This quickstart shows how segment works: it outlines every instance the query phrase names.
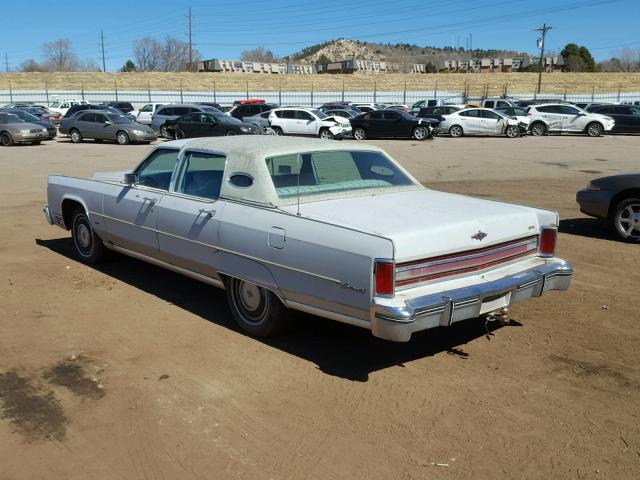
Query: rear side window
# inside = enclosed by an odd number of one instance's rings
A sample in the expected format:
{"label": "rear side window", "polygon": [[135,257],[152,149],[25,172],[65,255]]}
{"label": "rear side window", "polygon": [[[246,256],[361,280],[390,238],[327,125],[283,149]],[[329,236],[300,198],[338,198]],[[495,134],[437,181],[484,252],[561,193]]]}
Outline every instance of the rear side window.
{"label": "rear side window", "polygon": [[477,118],[481,117],[481,111],[479,110],[467,110],[469,111],[464,111],[460,112],[460,115],[463,116],[468,117]]}
{"label": "rear side window", "polygon": [[208,199],[215,200],[219,198],[226,160],[226,156],[211,153],[195,152],[187,152],[185,158],[181,174],[176,186],[176,192]]}
{"label": "rear side window", "polygon": [[165,190],[169,189],[171,178],[178,156],[179,151],[174,149],[159,148],[152,152],[148,158],[141,164],[136,173],[138,174],[138,184],[154,188]]}
{"label": "rear side window", "polygon": [[165,107],[167,108],[162,108],[157,111],[157,115],[167,116],[171,116],[174,115],[174,108],[172,107]]}
{"label": "rear side window", "polygon": [[89,122],[96,122],[96,114],[92,113],[80,113],[79,116],[78,120],[80,121]]}
{"label": "rear side window", "polygon": [[493,101],[485,101],[485,105],[483,105],[487,108],[493,108],[495,104],[495,102]]}
{"label": "rear side window", "polygon": [[399,113],[390,111],[384,111],[383,114],[385,119],[388,120],[396,120],[401,118],[401,116]]}
{"label": "rear side window", "polygon": [[280,118],[291,119],[297,118],[296,117],[296,112],[292,110],[286,110],[281,112],[282,114]]}
{"label": "rear side window", "polygon": [[566,115],[577,115],[581,112],[579,110],[573,107],[564,105],[562,108],[562,113]]}
{"label": "rear side window", "polygon": [[370,188],[383,188],[395,186],[412,185],[413,183],[390,159],[378,152],[360,151],[323,151],[266,158],[266,163],[274,185],[277,195],[281,198],[345,191],[349,191]]}
{"label": "rear side window", "polygon": [[380,111],[372,111],[367,117],[373,120],[374,119],[383,119],[383,113]]}
{"label": "rear side window", "polygon": [[540,112],[545,113],[558,114],[562,114],[563,112],[563,106],[561,105],[550,105],[546,106],[536,107],[536,109]]}

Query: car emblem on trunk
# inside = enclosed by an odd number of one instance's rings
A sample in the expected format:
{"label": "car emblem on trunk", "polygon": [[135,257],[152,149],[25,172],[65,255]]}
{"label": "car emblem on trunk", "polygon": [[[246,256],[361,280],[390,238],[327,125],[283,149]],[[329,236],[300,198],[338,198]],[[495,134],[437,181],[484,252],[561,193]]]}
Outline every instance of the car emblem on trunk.
{"label": "car emblem on trunk", "polygon": [[471,236],[472,239],[475,239],[480,241],[484,239],[488,234],[483,232],[479,230],[477,233]]}

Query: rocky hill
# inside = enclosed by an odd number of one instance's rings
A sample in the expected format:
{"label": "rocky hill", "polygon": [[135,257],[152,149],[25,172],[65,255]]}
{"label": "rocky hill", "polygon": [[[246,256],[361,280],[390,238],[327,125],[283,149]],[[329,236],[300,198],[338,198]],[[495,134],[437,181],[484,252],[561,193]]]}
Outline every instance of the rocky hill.
{"label": "rocky hill", "polygon": [[291,60],[310,63],[355,59],[366,59],[400,63],[434,63],[439,60],[462,58],[493,57],[511,57],[522,55],[522,52],[506,50],[484,50],[478,49],[468,52],[462,47],[458,49],[449,47],[441,48],[426,46],[422,47],[414,44],[382,44],[358,41],[343,38],[310,46],[292,55]]}

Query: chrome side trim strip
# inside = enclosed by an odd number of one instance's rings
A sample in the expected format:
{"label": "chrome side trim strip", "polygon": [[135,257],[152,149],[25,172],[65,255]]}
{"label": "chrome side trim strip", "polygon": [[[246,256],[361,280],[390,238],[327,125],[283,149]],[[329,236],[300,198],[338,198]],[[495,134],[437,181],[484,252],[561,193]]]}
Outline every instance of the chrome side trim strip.
{"label": "chrome side trim strip", "polygon": [[235,255],[255,261],[271,265],[280,268],[282,268],[318,278],[340,285],[344,282],[337,279],[318,274],[293,267],[270,261],[246,254],[216,246],[195,240],[173,234],[133,223],[125,220],[119,219],[95,212],[90,212],[90,214],[96,215],[107,219],[127,224],[133,226],[178,239],[183,240],[218,251]]}
{"label": "chrome side trim strip", "polygon": [[325,318],[360,327],[362,328],[371,329],[371,325],[369,321],[327,310],[292,301],[286,301],[286,307],[314,315]]}
{"label": "chrome side trim strip", "polygon": [[103,242],[104,246],[109,249],[123,254],[155,265],[175,272],[208,284],[218,288],[224,289],[224,285],[222,281],[175,265],[163,261],[140,253],[129,250],[107,242]]}

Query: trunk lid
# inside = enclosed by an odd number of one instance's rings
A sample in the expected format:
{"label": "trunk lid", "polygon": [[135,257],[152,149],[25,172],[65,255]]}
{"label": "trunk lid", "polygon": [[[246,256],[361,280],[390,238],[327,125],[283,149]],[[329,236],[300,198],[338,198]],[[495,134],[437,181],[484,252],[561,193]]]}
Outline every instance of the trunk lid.
{"label": "trunk lid", "polygon": [[[534,208],[424,189],[426,190],[410,191],[327,200],[300,204],[300,211],[303,216],[348,227],[389,238],[395,243],[395,262],[405,262],[488,246],[537,234],[539,230],[538,210]],[[298,209],[294,204],[283,208],[293,213]]]}

